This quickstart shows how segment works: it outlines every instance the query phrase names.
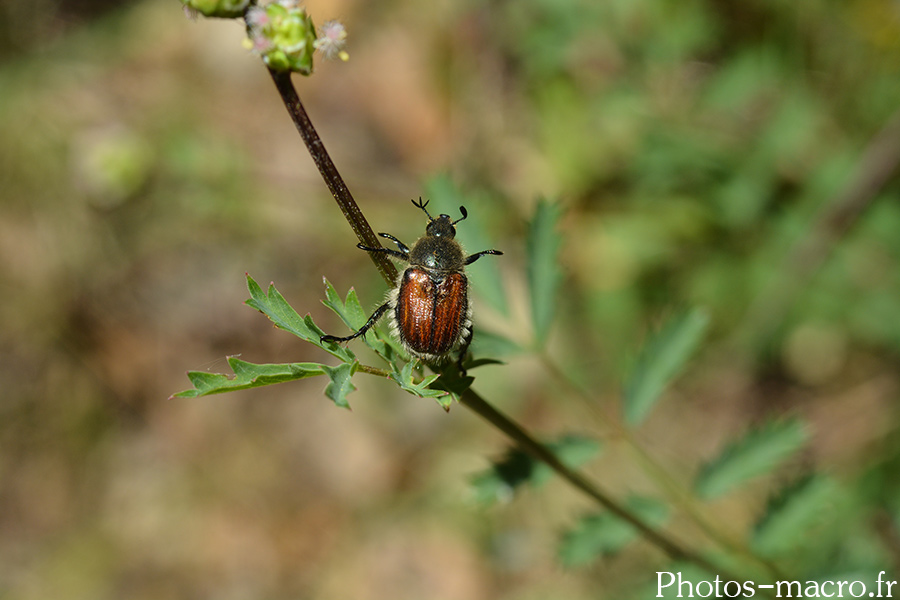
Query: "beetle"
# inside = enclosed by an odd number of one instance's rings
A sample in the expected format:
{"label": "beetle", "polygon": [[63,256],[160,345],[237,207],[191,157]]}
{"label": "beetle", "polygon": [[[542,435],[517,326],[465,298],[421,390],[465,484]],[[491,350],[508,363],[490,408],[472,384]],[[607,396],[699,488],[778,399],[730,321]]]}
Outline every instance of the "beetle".
{"label": "beetle", "polygon": [[454,221],[446,213],[433,218],[427,210],[428,201],[422,202],[421,196],[418,202],[412,200],[413,205],[421,209],[429,219],[425,232],[410,248],[390,233],[377,234],[394,242],[399,250],[381,247],[373,248],[359,243],[357,247],[368,252],[380,252],[410,264],[399,277],[399,283],[389,292],[387,301],[377,308],[364,325],[352,335],[344,337],[325,335],[320,338],[321,342],[345,342],[364,335],[386,312],[390,311],[392,331],[410,355],[431,363],[441,363],[448,359],[454,349],[459,351],[457,364],[464,373],[462,362],[472,338],[471,307],[468,300],[468,280],[465,274],[465,267],[486,255],[503,255],[499,250],[487,250],[466,256],[460,244],[455,239],[457,223],[467,218],[466,207],[460,206],[462,217]]}

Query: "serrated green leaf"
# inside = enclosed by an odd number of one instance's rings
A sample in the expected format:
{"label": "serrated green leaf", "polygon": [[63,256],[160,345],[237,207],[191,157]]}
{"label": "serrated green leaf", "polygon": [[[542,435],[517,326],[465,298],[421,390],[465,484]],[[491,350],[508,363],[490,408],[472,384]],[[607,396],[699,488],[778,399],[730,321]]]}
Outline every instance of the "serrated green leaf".
{"label": "serrated green leaf", "polygon": [[279,328],[294,334],[302,339],[319,347],[345,362],[351,362],[355,361],[355,355],[346,348],[336,344],[321,344],[320,339],[324,332],[315,324],[310,316],[301,317],[289,304],[276,288],[271,283],[266,293],[248,273],[247,282],[251,298],[244,303],[263,313]]}
{"label": "serrated green leaf", "polygon": [[355,331],[362,327],[368,319],[359,301],[354,288],[350,288],[347,295],[346,301],[342,301],[331,283],[326,279],[324,279],[325,287],[325,294],[326,298],[321,302],[338,315],[341,319],[350,329]]}
{"label": "serrated green leaf", "polygon": [[335,367],[322,365],[322,370],[327,374],[331,381],[326,387],[325,391],[325,395],[333,401],[337,406],[350,409],[350,405],[346,399],[346,395],[356,390],[356,388],[352,383],[352,376],[358,367],[358,363],[344,363]]}
{"label": "serrated green leaf", "polygon": [[809,542],[811,538],[811,533],[830,516],[841,512],[841,505],[845,499],[835,480],[821,475],[814,475],[803,479],[790,486],[771,499],[763,516],[756,525],[751,544],[755,550],[767,556],[784,555]]}
{"label": "serrated green leaf", "polygon": [[[535,487],[543,485],[554,473],[552,469],[523,451],[512,447],[503,459],[494,463],[492,468],[474,475],[471,479],[474,495],[478,501],[486,503],[510,500],[516,489],[527,483]],[[599,453],[601,446],[596,440],[576,435],[566,435],[558,440],[547,443],[548,448],[567,466],[574,469],[578,468]]]}
{"label": "serrated green leaf", "polygon": [[[455,363],[451,363],[440,368],[440,377],[430,386],[435,390],[441,390],[449,392],[449,397],[445,399],[446,405],[442,404],[448,411],[451,398],[458,402],[463,393],[473,384],[474,378],[468,375],[464,375]],[[472,361],[466,364],[466,368],[475,368],[478,362],[485,363],[496,362],[486,359],[483,361]]]}
{"label": "serrated green leaf", "polygon": [[[601,555],[610,555],[619,552],[639,535],[633,526],[609,512],[603,512],[582,517],[576,527],[565,534],[559,548],[559,557],[562,564],[569,567],[575,567],[590,563]],[[668,517],[668,509],[664,504],[651,498],[641,497],[631,497],[626,502],[627,508],[648,525],[655,528],[663,525]]]}
{"label": "serrated green leaf", "polygon": [[248,288],[252,297],[244,303],[264,313],[278,327],[290,332],[307,341],[317,341],[315,333],[309,330],[306,324],[296,311],[290,306],[284,298],[271,283],[266,293],[262,289],[248,273],[247,278]]}
{"label": "serrated green leaf", "polygon": [[695,350],[707,327],[709,319],[705,312],[698,310],[691,310],[669,321],[663,329],[655,335],[645,347],[640,356],[630,378],[626,384],[623,396],[625,420],[632,426],[638,425],[649,413],[660,397],[664,389],[677,374]]}
{"label": "serrated green leaf", "polygon": [[[331,283],[325,278],[326,298],[321,302],[338,315],[345,324],[353,331],[358,331],[369,319],[361,304],[353,287],[348,292],[346,301],[342,301]],[[406,356],[389,336],[383,337],[375,326],[364,335],[359,338],[362,342],[373,350],[388,362],[393,362],[396,356]],[[328,344],[329,348],[337,344]]]}
{"label": "serrated green leaf", "polygon": [[562,237],[556,229],[562,210],[559,204],[541,200],[536,207],[535,216],[529,224],[526,246],[527,258],[527,273],[535,340],[540,346],[544,343],[549,333],[557,306],[557,294],[563,276],[558,262],[558,256]]}
{"label": "serrated green leaf", "polygon": [[747,432],[744,437],[727,446],[719,456],[705,465],[699,472],[695,485],[695,490],[699,496],[709,499],[723,495],[738,485],[752,478],[769,473],[806,443],[809,436],[807,427],[801,420],[786,420],[772,421],[759,428]]}
{"label": "serrated green leaf", "polygon": [[405,364],[400,371],[397,371],[395,366],[390,378],[395,381],[402,389],[418,397],[435,399],[445,410],[449,410],[453,398],[447,391],[440,389],[433,389],[429,387],[433,383],[441,376],[437,374],[430,375],[417,382],[414,380],[414,369],[416,365],[415,361]]}
{"label": "serrated green leaf", "polygon": [[257,364],[243,361],[235,357],[228,357],[228,362],[235,375],[217,374],[200,371],[188,372],[188,376],[194,386],[193,389],[174,394],[172,398],[189,398],[253,388],[306,378],[323,374],[325,365],[314,363]]}

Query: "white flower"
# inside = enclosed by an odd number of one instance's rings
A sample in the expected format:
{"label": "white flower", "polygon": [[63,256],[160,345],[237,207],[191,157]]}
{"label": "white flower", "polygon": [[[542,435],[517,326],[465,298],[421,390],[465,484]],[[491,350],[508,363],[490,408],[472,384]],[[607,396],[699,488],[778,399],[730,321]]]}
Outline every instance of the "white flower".
{"label": "white flower", "polygon": [[347,34],[346,29],[343,24],[334,20],[324,22],[319,31],[319,37],[314,43],[315,49],[321,52],[325,58],[330,59],[337,57],[344,61],[349,60],[349,55],[344,49],[346,45]]}

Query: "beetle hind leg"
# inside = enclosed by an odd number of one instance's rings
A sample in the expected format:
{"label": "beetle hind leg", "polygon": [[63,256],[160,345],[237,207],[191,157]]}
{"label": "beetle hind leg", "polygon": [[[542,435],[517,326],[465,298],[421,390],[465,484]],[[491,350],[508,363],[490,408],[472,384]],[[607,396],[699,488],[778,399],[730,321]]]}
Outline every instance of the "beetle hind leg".
{"label": "beetle hind leg", "polygon": [[368,330],[372,328],[381,316],[389,309],[391,304],[390,302],[386,302],[377,308],[368,320],[360,329],[350,336],[341,337],[330,335],[324,335],[320,337],[320,343],[334,343],[350,341],[365,334]]}

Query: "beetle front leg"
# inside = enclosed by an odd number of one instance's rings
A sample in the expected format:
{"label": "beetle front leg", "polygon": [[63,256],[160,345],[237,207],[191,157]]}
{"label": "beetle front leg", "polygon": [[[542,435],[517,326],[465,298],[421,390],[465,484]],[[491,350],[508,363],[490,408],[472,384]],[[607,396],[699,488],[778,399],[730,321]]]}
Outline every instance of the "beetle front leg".
{"label": "beetle front leg", "polygon": [[390,302],[386,302],[378,308],[375,311],[362,327],[352,335],[344,337],[339,337],[331,335],[324,335],[320,337],[320,343],[330,342],[332,343],[349,341],[365,334],[368,330],[372,328],[378,320],[390,307]]}
{"label": "beetle front leg", "polygon": [[492,249],[476,253],[467,257],[464,262],[465,265],[468,265],[474,262],[483,256],[488,255],[500,255],[504,254],[500,251]]}
{"label": "beetle front leg", "polygon": [[376,248],[365,246],[361,243],[357,243],[357,247],[368,252],[381,252],[402,260],[408,261],[408,256],[398,251],[382,247]]}
{"label": "beetle front leg", "polygon": [[410,250],[408,246],[407,246],[393,235],[386,233],[379,233],[378,235],[387,239],[389,239],[395,242],[401,252],[408,257],[409,252]]}

